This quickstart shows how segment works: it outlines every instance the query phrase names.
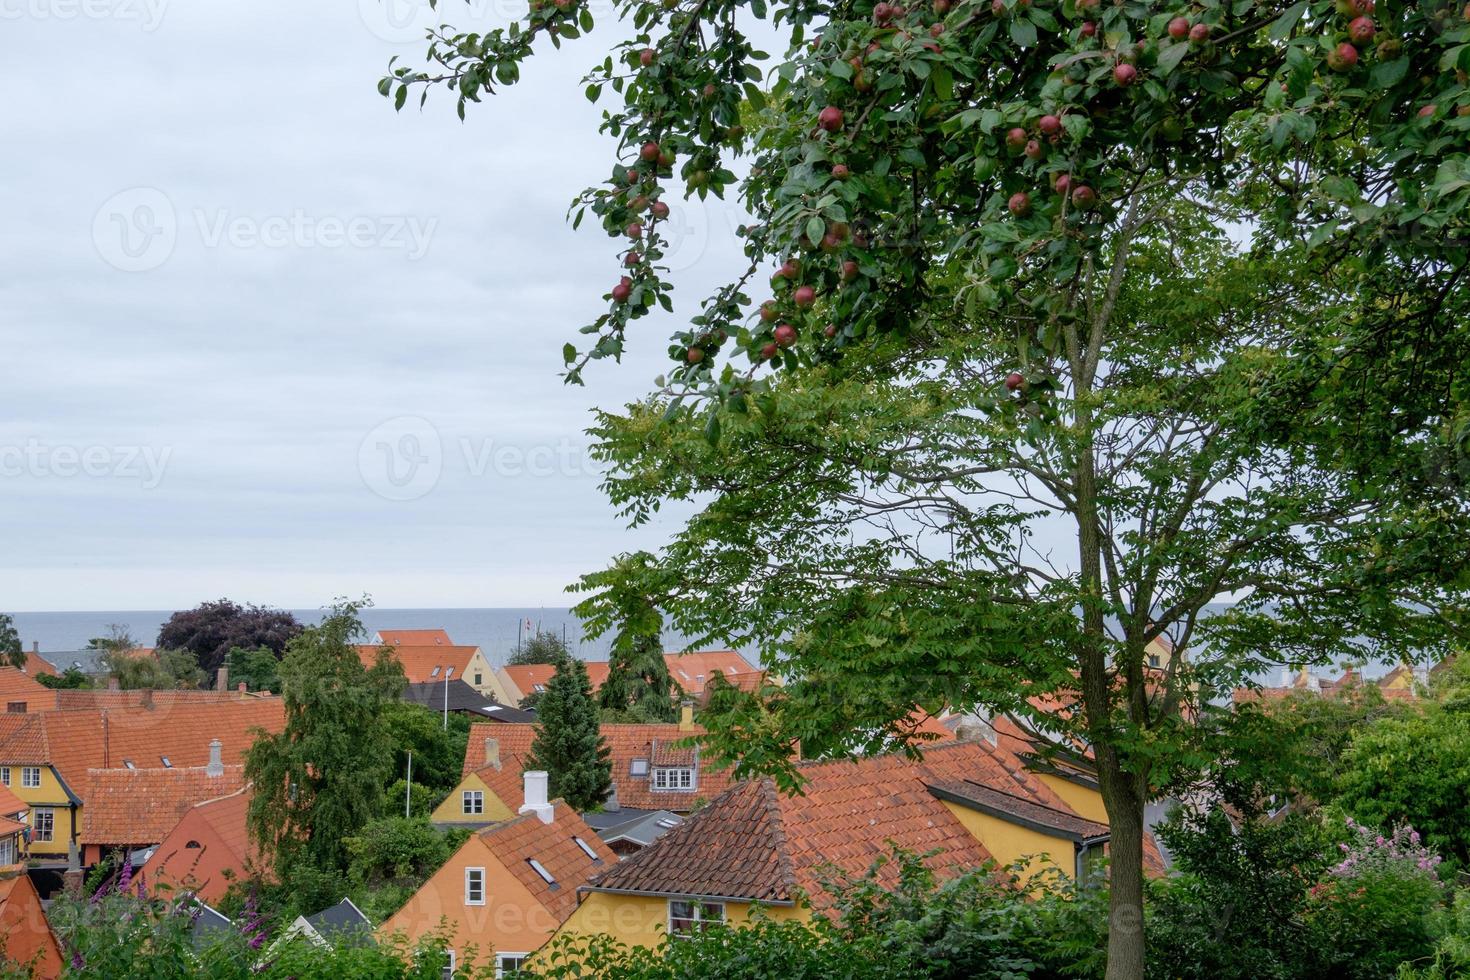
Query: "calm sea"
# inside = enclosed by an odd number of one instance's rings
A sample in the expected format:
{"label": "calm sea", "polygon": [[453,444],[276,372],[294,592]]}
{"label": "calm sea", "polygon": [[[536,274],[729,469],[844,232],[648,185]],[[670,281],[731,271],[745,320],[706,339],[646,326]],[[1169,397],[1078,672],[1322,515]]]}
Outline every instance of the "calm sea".
{"label": "calm sea", "polygon": [[[564,635],[570,648],[586,660],[607,660],[611,636],[593,640],[584,638],[582,623],[565,608],[396,609],[366,608],[361,617],[367,630],[390,629],[444,628],[456,643],[481,647],[492,664],[500,664],[514,650],[519,639],[538,629]],[[122,625],[141,644],[152,645],[161,627],[172,611],[133,611],[59,612],[23,612],[11,614],[27,651],[37,641],[42,652],[84,649],[91,638],[107,635],[110,624]],[[315,623],[323,616],[323,610],[292,610],[302,623]],[[680,649],[681,637],[665,634],[665,649]]]}

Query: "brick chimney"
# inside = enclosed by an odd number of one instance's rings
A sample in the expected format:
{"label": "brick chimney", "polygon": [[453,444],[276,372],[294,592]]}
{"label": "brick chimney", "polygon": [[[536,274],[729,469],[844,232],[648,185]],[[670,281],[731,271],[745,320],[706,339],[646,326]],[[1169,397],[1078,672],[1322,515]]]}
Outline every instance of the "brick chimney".
{"label": "brick chimney", "polygon": [[522,815],[532,813],[545,824],[553,823],[554,809],[547,800],[548,788],[548,773],[544,771],[528,771],[523,774],[525,803],[517,812]]}
{"label": "brick chimney", "polygon": [[222,759],[222,742],[216,738],[209,743],[209,761],[205,769],[206,776],[210,778],[219,778],[223,776],[224,770]]}
{"label": "brick chimney", "polygon": [[484,765],[488,766],[492,766],[498,770],[501,768],[501,763],[498,740],[492,737],[486,737],[484,740]]}

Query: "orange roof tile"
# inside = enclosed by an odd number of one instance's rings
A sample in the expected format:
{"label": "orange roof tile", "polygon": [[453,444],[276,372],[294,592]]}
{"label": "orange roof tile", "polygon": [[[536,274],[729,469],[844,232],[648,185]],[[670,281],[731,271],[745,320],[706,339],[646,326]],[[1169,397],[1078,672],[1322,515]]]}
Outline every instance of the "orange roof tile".
{"label": "orange roof tile", "polygon": [[442,629],[397,629],[395,630],[380,630],[377,635],[382,644],[393,646],[422,646],[426,645],[455,646],[446,631]]}
{"label": "orange roof tile", "polygon": [[474,646],[430,645],[413,645],[391,646],[381,644],[377,645],[362,645],[358,647],[359,656],[364,666],[371,667],[376,661],[380,650],[387,649],[392,657],[401,665],[409,683],[420,683],[445,680],[445,669],[453,668],[452,677],[463,678],[470,660],[479,648]]}
{"label": "orange roof tile", "polygon": [[[535,693],[538,687],[543,688],[548,685],[555,671],[555,666],[550,664],[526,664],[522,665],[510,665],[503,668],[515,686],[525,696]],[[585,661],[586,668],[593,692],[598,691],[608,676],[609,664],[605,661]]]}
{"label": "orange roof tile", "polygon": [[[553,822],[544,824],[535,814],[526,814],[479,832],[480,839],[541,905],[554,915],[558,922],[565,921],[577,905],[577,890],[599,872],[615,864],[617,858],[577,813],[560,800],[555,800]],[[555,889],[538,874],[528,862],[534,858],[556,881]],[[590,858],[573,839],[578,837],[600,857],[596,860]]]}
{"label": "orange roof tile", "polygon": [[41,978],[50,978],[60,976],[63,965],[60,948],[46,918],[39,895],[27,874],[19,873],[0,879],[0,935],[5,939],[5,958],[20,963],[35,961],[34,975]]}
{"label": "orange roof tile", "polygon": [[80,838],[86,843],[101,845],[137,845],[156,844],[164,839],[187,810],[199,803],[231,794],[240,789],[244,783],[243,765],[224,766],[221,775],[209,776],[206,767],[89,770]]}
{"label": "orange roof tile", "polygon": [[718,673],[728,680],[759,672],[741,654],[733,650],[715,651],[700,651],[665,654],[665,660],[671,677],[685,693],[693,695],[702,694],[709,680]]}
{"label": "orange roof tile", "polygon": [[29,809],[29,804],[22,800],[7,787],[0,785],[0,816],[12,817]]}
{"label": "orange roof tile", "polygon": [[[608,745],[618,803],[624,807],[686,811],[698,800],[709,800],[730,786],[730,770],[717,770],[710,761],[692,747],[678,746],[679,742],[704,732],[699,725],[686,732],[677,724],[602,724],[601,732]],[[477,723],[471,728],[462,775],[477,772],[503,802],[520,801],[521,773],[535,735],[535,724]],[[650,765],[688,766],[697,762],[698,774],[694,791],[662,791],[651,788],[651,775],[632,775],[633,760],[648,760]],[[497,740],[501,768],[487,767],[484,741],[487,737]]]}
{"label": "orange roof tile", "polygon": [[257,700],[270,697],[269,694],[233,691],[173,690],[141,690],[64,689],[55,691],[56,710],[82,710],[108,708],[146,707],[151,704],[206,704],[227,701]]}
{"label": "orange roof tile", "polygon": [[56,692],[38,682],[29,674],[16,667],[0,667],[0,710],[9,711],[12,704],[24,705],[20,710],[31,712],[54,708],[56,700]]}
{"label": "orange roof tile", "polygon": [[58,676],[57,668],[38,654],[34,652],[27,652],[24,670],[31,675],[45,674],[53,676]]}
{"label": "orange roof tile", "polygon": [[22,716],[0,716],[0,764],[51,763],[74,792],[83,791],[88,769],[124,768],[129,760],[140,768],[161,767],[165,756],[174,767],[202,766],[209,761],[209,743],[217,738],[223,742],[223,759],[226,764],[240,764],[258,729],[276,733],[284,727],[284,711],[280,698],[264,698],[241,701],[209,702],[158,702],[151,708],[51,711]]}
{"label": "orange roof tile", "polygon": [[142,872],[149,887],[165,882],[174,889],[187,888],[205,902],[216,902],[228,889],[231,882],[262,866],[261,854],[249,838],[246,819],[251,793],[248,785],[227,796],[198,804],[187,810],[144,865]]}

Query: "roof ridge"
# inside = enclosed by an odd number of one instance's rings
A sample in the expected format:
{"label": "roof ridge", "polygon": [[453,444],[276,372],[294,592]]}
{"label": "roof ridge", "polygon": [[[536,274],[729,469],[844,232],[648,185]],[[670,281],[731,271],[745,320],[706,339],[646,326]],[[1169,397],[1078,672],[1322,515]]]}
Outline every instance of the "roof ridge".
{"label": "roof ridge", "polygon": [[781,808],[774,781],[769,777],[763,777],[756,781],[772,820],[771,832],[774,838],[774,848],[779,869],[785,885],[787,899],[795,899],[797,885],[790,852],[790,845],[784,828],[784,812]]}
{"label": "roof ridge", "polygon": [[[1049,810],[1064,816],[1071,817],[1093,823],[1100,823],[1097,821],[1092,821],[1070,808],[1064,810],[1041,800],[1014,794],[984,782],[964,777],[960,777],[957,781],[974,785],[1006,797],[1034,806]],[[939,779],[934,781],[941,783],[949,780]]]}

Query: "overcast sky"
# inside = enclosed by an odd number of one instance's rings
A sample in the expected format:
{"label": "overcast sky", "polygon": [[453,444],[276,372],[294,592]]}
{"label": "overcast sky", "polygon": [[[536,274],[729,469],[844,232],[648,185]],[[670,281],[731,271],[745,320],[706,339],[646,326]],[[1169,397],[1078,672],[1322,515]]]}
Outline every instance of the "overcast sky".
{"label": "overcast sky", "polygon": [[[0,109],[0,332],[0,488],[0,610],[176,608],[219,596],[291,607],[316,607],[334,595],[370,593],[384,607],[565,605],[563,586],[620,551],[657,544],[671,528],[629,533],[605,501],[582,452],[591,406],[617,406],[644,391],[664,367],[669,318],[643,320],[624,366],[597,364],[583,389],[561,384],[559,348],[599,312],[618,271],[613,242],[591,227],[574,233],[563,217],[575,191],[607,175],[613,145],[595,132],[601,111],[584,100],[579,79],[617,37],[619,24],[533,60],[522,83],[457,120],[449,97],[396,115],[374,87],[391,55],[417,58],[429,13],[406,0],[223,0],[0,0],[0,53],[11,81]],[[737,215],[717,203],[675,217],[688,231],[674,255],[681,315],[735,262]],[[440,10],[467,29],[504,24],[514,5],[450,0]]]}

